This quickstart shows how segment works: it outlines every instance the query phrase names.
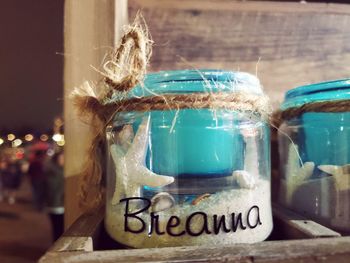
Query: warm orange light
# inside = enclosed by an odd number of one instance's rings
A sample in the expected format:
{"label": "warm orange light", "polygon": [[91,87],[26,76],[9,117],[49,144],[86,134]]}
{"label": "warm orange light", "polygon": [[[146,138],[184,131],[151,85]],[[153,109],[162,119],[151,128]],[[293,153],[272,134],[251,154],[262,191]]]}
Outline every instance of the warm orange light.
{"label": "warm orange light", "polygon": [[63,124],[63,120],[62,119],[58,117],[58,119],[57,117],[54,121],[54,125],[58,127],[61,127]]}
{"label": "warm orange light", "polygon": [[46,142],[49,138],[47,134],[43,134],[40,136],[40,140],[45,142],[45,140]]}
{"label": "warm orange light", "polygon": [[24,138],[25,140],[29,142],[33,140],[34,138],[35,137],[31,134],[26,134]]}

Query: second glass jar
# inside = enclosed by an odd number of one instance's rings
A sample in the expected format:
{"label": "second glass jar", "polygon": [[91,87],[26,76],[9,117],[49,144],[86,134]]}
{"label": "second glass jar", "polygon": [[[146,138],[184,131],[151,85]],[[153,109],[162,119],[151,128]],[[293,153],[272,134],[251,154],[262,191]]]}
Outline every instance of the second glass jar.
{"label": "second glass jar", "polygon": [[337,100],[350,100],[350,79],[345,79],[314,84],[295,88],[287,93],[281,109],[285,110],[302,106],[306,104],[320,102],[324,103],[323,112],[306,112],[282,123],[279,135],[280,169],[281,174],[278,201],[283,205],[307,217],[338,231],[350,233],[350,122],[350,112],[345,110],[337,111],[327,109],[327,102],[334,102],[333,107],[337,107]]}

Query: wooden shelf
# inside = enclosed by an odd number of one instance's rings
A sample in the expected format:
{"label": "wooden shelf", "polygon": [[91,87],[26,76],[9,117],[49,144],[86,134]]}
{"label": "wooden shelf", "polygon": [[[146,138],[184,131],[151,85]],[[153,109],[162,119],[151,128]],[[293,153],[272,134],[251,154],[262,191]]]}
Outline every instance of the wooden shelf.
{"label": "wooden shelf", "polygon": [[274,221],[274,230],[268,241],[252,244],[240,244],[229,246],[213,246],[178,247],[143,249],[127,249],[110,239],[105,232],[103,227],[104,207],[100,208],[91,214],[85,214],[80,217],[51,248],[40,260],[41,263],[68,262],[141,262],[186,262],[190,261],[201,262],[223,261],[246,262],[315,262],[322,259],[333,262],[347,262],[350,258],[350,237],[343,237],[338,233],[313,221],[309,220],[278,205],[273,205]]}

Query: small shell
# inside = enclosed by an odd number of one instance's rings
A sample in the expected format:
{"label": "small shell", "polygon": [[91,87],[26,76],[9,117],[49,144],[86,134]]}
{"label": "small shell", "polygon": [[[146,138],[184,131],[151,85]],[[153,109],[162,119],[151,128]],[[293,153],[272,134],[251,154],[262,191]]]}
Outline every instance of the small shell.
{"label": "small shell", "polygon": [[152,197],[151,202],[151,212],[158,212],[166,210],[174,206],[175,204],[175,199],[169,193],[163,192],[161,192]]}
{"label": "small shell", "polygon": [[120,143],[124,150],[127,150],[131,144],[133,139],[135,135],[133,129],[134,128],[130,125],[125,125],[122,129],[118,134],[118,139],[120,142]]}
{"label": "small shell", "polygon": [[256,181],[253,175],[252,175],[246,171],[242,170],[237,170],[233,172],[233,176],[236,180],[238,184],[241,188],[252,189],[255,187],[256,183]]}
{"label": "small shell", "polygon": [[191,204],[193,205],[197,205],[198,204],[202,201],[210,196],[210,195],[209,193],[205,193],[205,194],[199,196],[195,199],[193,200]]}

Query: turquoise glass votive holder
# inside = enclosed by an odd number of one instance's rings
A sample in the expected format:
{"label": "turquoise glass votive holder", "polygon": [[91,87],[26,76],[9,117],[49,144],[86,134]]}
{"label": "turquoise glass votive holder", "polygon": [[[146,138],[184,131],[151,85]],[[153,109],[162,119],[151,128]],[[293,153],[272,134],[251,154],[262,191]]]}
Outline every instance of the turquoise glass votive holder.
{"label": "turquoise glass votive holder", "polygon": [[281,123],[279,137],[280,165],[281,179],[279,183],[278,202],[306,217],[342,233],[349,233],[350,229],[350,145],[350,112],[348,108],[350,97],[350,79],[342,79],[298,87],[288,92],[282,105],[283,116],[290,117]]}
{"label": "turquoise glass votive holder", "polygon": [[[237,128],[240,120],[239,114],[235,111],[202,109],[179,109],[181,110],[154,111],[150,112],[151,126],[150,130],[151,134],[146,163],[147,167],[156,173],[179,177],[195,177],[202,176],[219,177],[232,175],[232,171],[243,169],[244,142]],[[128,96],[136,97],[176,93],[177,94],[212,92],[235,92],[243,90],[255,94],[263,94],[259,80],[254,76],[247,73],[216,70],[185,70],[181,71],[165,71],[147,75],[143,86],[136,86]],[[134,130],[137,130],[140,120],[133,123]]]}
{"label": "turquoise glass votive holder", "polygon": [[[106,216],[105,223],[107,232],[112,238],[126,246],[136,248],[197,245],[209,245],[259,242],[266,239],[271,232],[273,226],[271,206],[270,179],[270,132],[267,116],[268,101],[257,78],[247,73],[216,70],[185,70],[181,71],[165,71],[147,75],[142,85],[137,86],[126,93],[115,92],[116,105],[124,100],[132,110],[117,111],[106,130],[108,159],[107,164]],[[211,97],[215,93],[221,93]]]}
{"label": "turquoise glass votive holder", "polygon": [[[303,162],[313,161],[316,165],[345,165],[350,163],[350,112],[308,112],[303,114],[295,120],[301,128],[298,134],[297,143],[299,147],[299,153]],[[299,107],[305,104],[314,102],[335,101],[339,100],[350,99],[350,79],[338,80],[302,86],[287,92],[284,103],[282,105],[282,110],[294,107]]]}

